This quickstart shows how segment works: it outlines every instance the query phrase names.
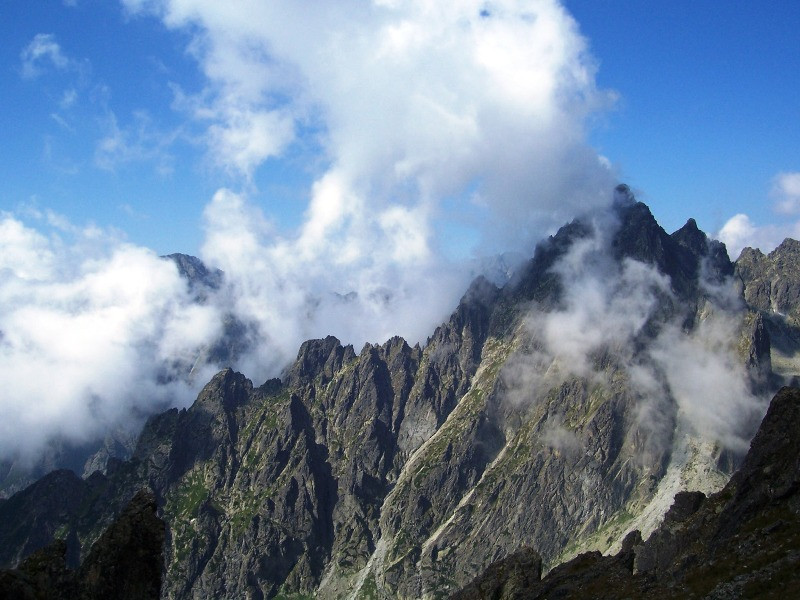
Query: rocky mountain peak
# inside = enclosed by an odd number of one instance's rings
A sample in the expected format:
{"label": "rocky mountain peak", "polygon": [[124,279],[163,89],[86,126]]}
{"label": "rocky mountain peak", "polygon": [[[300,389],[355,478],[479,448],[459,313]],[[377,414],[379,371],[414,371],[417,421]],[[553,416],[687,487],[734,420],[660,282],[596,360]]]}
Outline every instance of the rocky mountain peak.
{"label": "rocky mountain peak", "polygon": [[[742,281],[744,298],[748,305],[757,310],[776,317],[786,317],[792,326],[800,325],[800,242],[788,238],[766,256],[758,249],[745,248],[736,262],[735,269],[736,276]],[[777,328],[774,332],[782,337],[795,335],[781,327],[775,322]]]}
{"label": "rocky mountain peak", "polygon": [[733,267],[724,245],[716,241],[709,240],[705,233],[698,229],[695,219],[689,219],[683,227],[671,235],[667,234],[656,221],[648,207],[639,201],[619,208],[620,226],[613,240],[614,255],[619,259],[628,258],[656,266],[661,273],[669,276],[674,290],[681,297],[685,299],[697,292],[700,274],[710,279],[719,282],[733,273]]}
{"label": "rocky mountain peak", "polygon": [[223,272],[217,269],[211,270],[198,258],[194,256],[178,253],[174,253],[161,257],[175,263],[179,273],[183,277],[189,282],[191,288],[198,292],[200,287],[204,287],[215,290],[221,286],[223,277]]}
{"label": "rocky mountain peak", "polygon": [[800,242],[791,238],[786,238],[783,242],[776,247],[777,248],[770,253],[771,258],[788,258],[786,259],[794,258],[796,259],[800,257]]}
{"label": "rocky mountain peak", "polygon": [[312,382],[316,377],[322,377],[323,383],[327,383],[336,371],[356,357],[352,345],[342,346],[339,340],[333,336],[328,336],[324,339],[308,340],[301,345],[296,360],[286,374],[287,384],[291,386],[307,384]]}
{"label": "rocky mountain peak", "polygon": [[[737,473],[732,477],[728,487],[736,490],[735,498],[737,518],[751,518],[758,515],[752,514],[753,507],[757,507],[776,498],[788,498],[800,494],[800,438],[797,434],[800,429],[800,388],[783,387],[774,397],[760,426],[750,445],[750,449]],[[800,504],[795,504],[794,509],[800,511]],[[750,514],[744,515],[739,513],[750,510]]]}
{"label": "rocky mountain peak", "polygon": [[706,234],[699,229],[695,220],[690,217],[685,225],[673,233],[671,237],[679,244],[684,247],[697,256],[705,256],[708,252],[708,238]]}
{"label": "rocky mountain peak", "polygon": [[230,368],[226,368],[215,375],[203,389],[192,407],[194,411],[200,410],[215,413],[221,409],[227,412],[233,411],[247,402],[248,396],[252,390],[252,383],[243,375],[234,371]]}

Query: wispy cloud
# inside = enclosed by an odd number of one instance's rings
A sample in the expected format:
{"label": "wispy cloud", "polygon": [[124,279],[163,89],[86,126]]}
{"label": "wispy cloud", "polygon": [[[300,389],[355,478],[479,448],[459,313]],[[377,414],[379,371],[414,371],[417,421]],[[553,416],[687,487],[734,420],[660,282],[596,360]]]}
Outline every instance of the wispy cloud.
{"label": "wispy cloud", "polygon": [[[555,267],[565,292],[559,309],[547,311],[534,307],[527,319],[528,344],[504,366],[504,396],[514,404],[537,402],[555,386],[576,377],[619,390],[621,381],[636,399],[636,412],[640,428],[650,448],[662,453],[669,451],[676,420],[679,429],[737,452],[743,452],[767,404],[752,392],[747,371],[735,349],[745,309],[732,281],[702,282],[706,304],[698,309],[696,326],[687,331],[685,323],[691,307],[664,308],[674,302],[669,279],[653,266],[627,259],[620,263],[612,258],[611,243],[615,223],[607,219],[594,221],[592,235],[576,242]],[[649,326],[654,319],[658,326]]]}
{"label": "wispy cloud", "polygon": [[31,79],[38,77],[46,68],[51,67],[60,70],[66,69],[70,66],[71,62],[63,52],[53,34],[38,33],[33,39],[20,53],[21,67],[21,73],[24,78]]}
{"label": "wispy cloud", "polygon": [[179,137],[179,131],[164,131],[158,128],[147,113],[143,111],[135,111],[132,122],[124,127],[120,126],[116,116],[110,109],[106,109],[106,114],[102,121],[105,134],[96,144],[93,164],[102,169],[112,171],[122,165],[134,162],[150,162],[154,164],[158,173],[163,176],[171,174],[174,169],[174,158],[170,150]]}

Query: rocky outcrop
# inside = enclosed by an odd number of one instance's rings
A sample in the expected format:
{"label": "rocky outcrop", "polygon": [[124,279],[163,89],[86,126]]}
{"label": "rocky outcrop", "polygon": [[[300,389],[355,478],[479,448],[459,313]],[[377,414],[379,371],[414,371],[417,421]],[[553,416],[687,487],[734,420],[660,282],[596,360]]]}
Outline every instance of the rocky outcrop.
{"label": "rocky outcrop", "polygon": [[[21,492],[16,494],[2,505],[2,513],[4,518],[0,518],[0,537],[4,541],[0,546],[0,564],[7,566],[15,565],[33,552],[45,546],[60,534],[64,537],[81,505],[88,499],[90,484],[80,478],[71,471],[60,470],[52,472]],[[70,556],[70,560],[73,565],[77,563],[77,556]]]}
{"label": "rocky outcrop", "polygon": [[797,383],[800,370],[800,242],[791,239],[787,239],[766,256],[759,249],[745,248],[736,262],[735,273],[741,284],[743,298],[752,312],[761,318],[756,325],[762,338],[768,335],[770,350],[770,371],[774,376],[773,385]]}
{"label": "rocky outcrop", "polygon": [[791,239],[787,239],[766,256],[759,249],[745,248],[736,263],[736,272],[744,287],[743,293],[746,302],[757,310],[781,314],[792,318],[796,323],[800,316],[800,270],[797,265],[800,258],[800,242]]}
{"label": "rocky outcrop", "polygon": [[81,598],[92,599],[117,598],[121,600],[157,600],[160,596],[165,531],[164,522],[156,516],[156,497],[148,490],[143,490],[135,495],[119,517],[101,536],[94,544],[77,573],[77,577]]}
{"label": "rocky outcrop", "polygon": [[524,548],[492,564],[481,575],[454,596],[460,600],[477,600],[513,598],[523,593],[541,581],[542,569],[541,559],[536,551],[531,548]]}
{"label": "rocky outcrop", "polygon": [[222,283],[224,276],[223,272],[217,269],[209,269],[199,258],[189,255],[178,253],[174,253],[161,257],[173,262],[177,268],[179,273],[187,282],[190,288],[197,296],[200,300],[204,300],[210,291],[219,289]]}

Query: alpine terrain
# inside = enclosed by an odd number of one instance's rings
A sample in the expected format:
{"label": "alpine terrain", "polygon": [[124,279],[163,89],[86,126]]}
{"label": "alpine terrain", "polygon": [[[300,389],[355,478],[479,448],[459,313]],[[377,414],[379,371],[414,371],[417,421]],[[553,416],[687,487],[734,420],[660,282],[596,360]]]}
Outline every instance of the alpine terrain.
{"label": "alpine terrain", "polygon": [[[433,331],[425,344],[412,346],[399,336],[358,350],[332,337],[306,341],[280,378],[255,383],[229,368],[217,373],[187,410],[170,409],[147,420],[129,460],[104,459],[105,468],[81,477],[68,470],[55,470],[0,503],[0,565],[11,570],[3,577],[35,587],[26,558],[36,551],[54,553],[68,568],[74,590],[88,584],[81,577],[94,565],[97,543],[106,542],[132,499],[150,498],[163,524],[162,572],[157,580],[163,598],[417,598],[537,597],[565,582],[586,586],[618,576],[617,584],[655,596],[676,581],[694,593],[707,593],[721,582],[744,589],[732,557],[746,556],[751,547],[779,539],[790,564],[779,563],[758,581],[784,578],[798,558],[798,392],[783,389],[767,415],[770,398],[800,375],[800,243],[789,239],[768,255],[748,248],[732,263],[723,244],[708,238],[692,220],[669,235],[625,186],[619,186],[613,207],[580,217],[543,242],[502,287],[478,276],[448,320]],[[185,257],[181,263],[199,298],[225,277]],[[232,320],[216,356],[234,356],[240,325]]]}

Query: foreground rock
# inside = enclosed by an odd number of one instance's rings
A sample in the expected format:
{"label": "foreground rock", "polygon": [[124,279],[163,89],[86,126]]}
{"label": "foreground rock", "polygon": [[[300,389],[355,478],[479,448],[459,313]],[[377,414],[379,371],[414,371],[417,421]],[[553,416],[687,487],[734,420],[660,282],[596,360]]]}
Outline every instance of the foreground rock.
{"label": "foreground rock", "polygon": [[92,547],[86,559],[77,571],[69,570],[66,563],[67,542],[58,540],[31,555],[15,569],[0,572],[0,598],[20,600],[103,600],[112,598],[120,600],[157,600],[160,596],[164,535],[164,523],[156,515],[156,503],[154,495],[148,491],[142,491],[134,497],[119,517],[102,535]]}

